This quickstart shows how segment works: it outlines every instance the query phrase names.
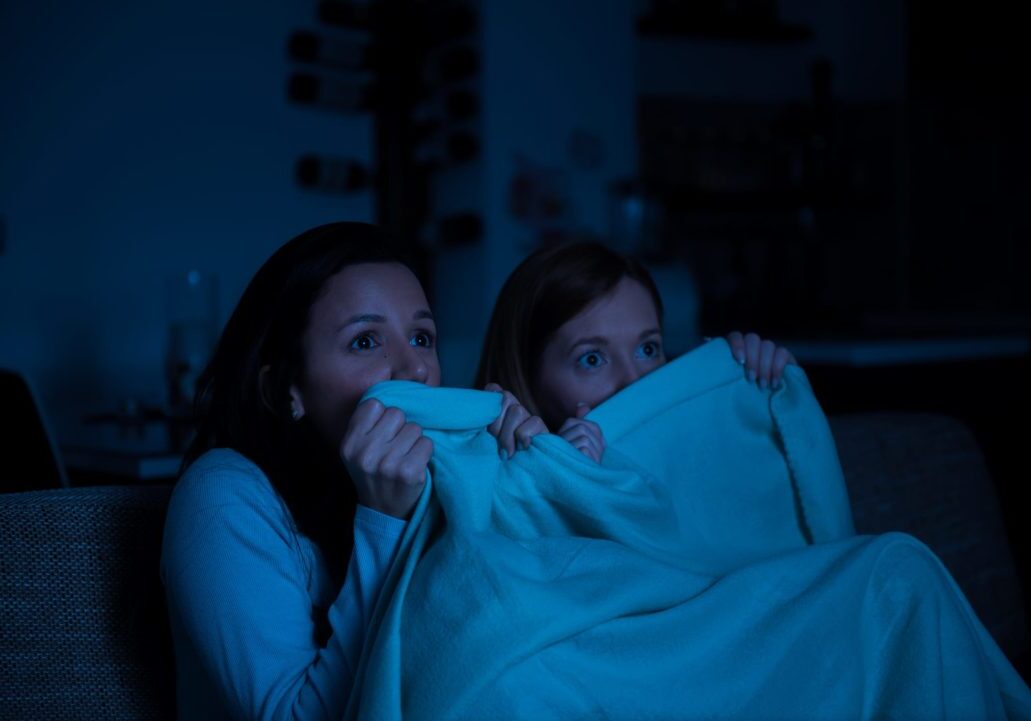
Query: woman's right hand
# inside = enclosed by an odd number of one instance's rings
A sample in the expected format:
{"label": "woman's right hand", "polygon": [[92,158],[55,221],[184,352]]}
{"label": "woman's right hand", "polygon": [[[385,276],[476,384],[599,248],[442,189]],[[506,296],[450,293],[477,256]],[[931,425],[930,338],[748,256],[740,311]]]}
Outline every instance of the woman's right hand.
{"label": "woman's right hand", "polygon": [[600,462],[605,449],[604,437],[600,427],[595,422],[587,420],[583,417],[592,409],[588,405],[580,403],[577,408],[576,417],[567,419],[559,429],[558,435],[570,443],[582,453],[596,462]]}
{"label": "woman's right hand", "polygon": [[404,413],[396,408],[388,408],[374,398],[360,404],[351,419],[341,447],[341,456],[355,486],[359,503],[382,513],[404,519],[409,517],[421,494],[425,483],[427,466],[433,451],[433,444],[418,425],[407,422]]}

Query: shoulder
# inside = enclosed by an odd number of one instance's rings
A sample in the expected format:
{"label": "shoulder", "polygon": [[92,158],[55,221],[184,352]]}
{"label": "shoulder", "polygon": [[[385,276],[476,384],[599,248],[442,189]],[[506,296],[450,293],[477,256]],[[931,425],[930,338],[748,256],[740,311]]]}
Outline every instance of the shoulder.
{"label": "shoulder", "polygon": [[255,567],[273,561],[292,567],[304,561],[298,532],[289,510],[260,468],[239,452],[222,448],[208,451],[188,467],[177,482],[168,506],[162,543],[162,575],[167,578],[179,577],[187,568],[202,576],[210,572],[222,573],[226,568],[220,564],[215,572],[208,566],[231,558],[241,568],[248,567],[249,558]]}
{"label": "shoulder", "polygon": [[208,451],[189,466],[177,482],[171,497],[166,518],[166,536],[177,531],[197,531],[201,527],[213,524],[226,529],[233,526],[257,530],[263,527],[287,538],[295,534],[294,523],[286,506],[263,471],[252,461],[232,449],[221,448]]}

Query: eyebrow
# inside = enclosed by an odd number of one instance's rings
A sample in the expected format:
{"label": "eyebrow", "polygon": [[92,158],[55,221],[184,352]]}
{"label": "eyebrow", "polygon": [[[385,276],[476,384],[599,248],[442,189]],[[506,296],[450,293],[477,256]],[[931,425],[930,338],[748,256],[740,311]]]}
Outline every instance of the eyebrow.
{"label": "eyebrow", "polygon": [[[593,336],[578,339],[570,345],[567,353],[570,353],[580,346],[585,345],[592,345],[607,346],[609,342],[608,338],[601,336]],[[662,333],[658,327],[645,330],[638,337],[638,341],[643,340],[650,336]]]}
{"label": "eyebrow", "polygon": [[[362,323],[383,323],[387,322],[387,317],[377,314],[359,314],[351,317],[337,328],[338,332],[351,325]],[[413,320],[433,320],[433,314],[427,309],[422,309],[413,314]]]}

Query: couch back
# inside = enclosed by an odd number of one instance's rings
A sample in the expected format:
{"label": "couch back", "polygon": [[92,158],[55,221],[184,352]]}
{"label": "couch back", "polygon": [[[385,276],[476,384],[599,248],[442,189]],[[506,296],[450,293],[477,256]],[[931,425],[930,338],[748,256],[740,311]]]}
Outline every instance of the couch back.
{"label": "couch back", "polygon": [[[0,494],[0,720],[56,718],[87,721],[110,719],[158,720],[174,718],[174,667],[163,594],[158,569],[163,522],[171,487],[126,487],[112,486]],[[1011,659],[1025,658],[1029,647],[1027,621],[1019,579],[1008,544],[992,482],[973,437],[960,422],[938,415],[891,413],[831,417],[858,532],[867,534],[899,529],[917,536],[941,557],[990,631]]]}
{"label": "couch back", "polygon": [[174,719],[174,678],[171,644],[158,568],[163,523],[171,487],[137,487],[107,486],[0,494],[0,719],[63,719],[89,721],[116,719],[145,721]]}
{"label": "couch back", "polygon": [[857,533],[870,535],[899,530],[913,535],[931,548],[951,573],[987,629],[1022,673],[1027,673],[1031,641],[1021,575],[1013,558],[994,483],[978,445],[969,428],[957,419],[939,414],[894,412],[835,415],[829,419],[843,469]]}

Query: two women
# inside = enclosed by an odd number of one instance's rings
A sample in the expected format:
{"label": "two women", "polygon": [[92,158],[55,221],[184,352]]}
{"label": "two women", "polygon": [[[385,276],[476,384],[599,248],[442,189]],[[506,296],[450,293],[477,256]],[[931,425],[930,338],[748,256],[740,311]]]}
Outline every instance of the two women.
{"label": "two women", "polygon": [[[347,708],[367,626],[411,512],[423,491],[434,443],[398,409],[359,400],[372,385],[389,379],[439,385],[435,324],[420,284],[374,227],[342,222],[313,229],[286,243],[256,274],[231,317],[198,390],[198,432],[168,510],[162,560],[176,658],[179,715],[183,718],[340,718]],[[583,417],[590,409],[665,362],[661,336],[661,300],[647,273],[637,264],[594,244],[543,250],[522,263],[502,290],[485,343],[477,380],[504,394],[500,413],[489,427],[503,458],[529,446],[548,426],[596,461],[605,452],[601,429]],[[729,340],[750,378],[761,386],[777,382],[791,354],[759,339],[732,334]]]}

